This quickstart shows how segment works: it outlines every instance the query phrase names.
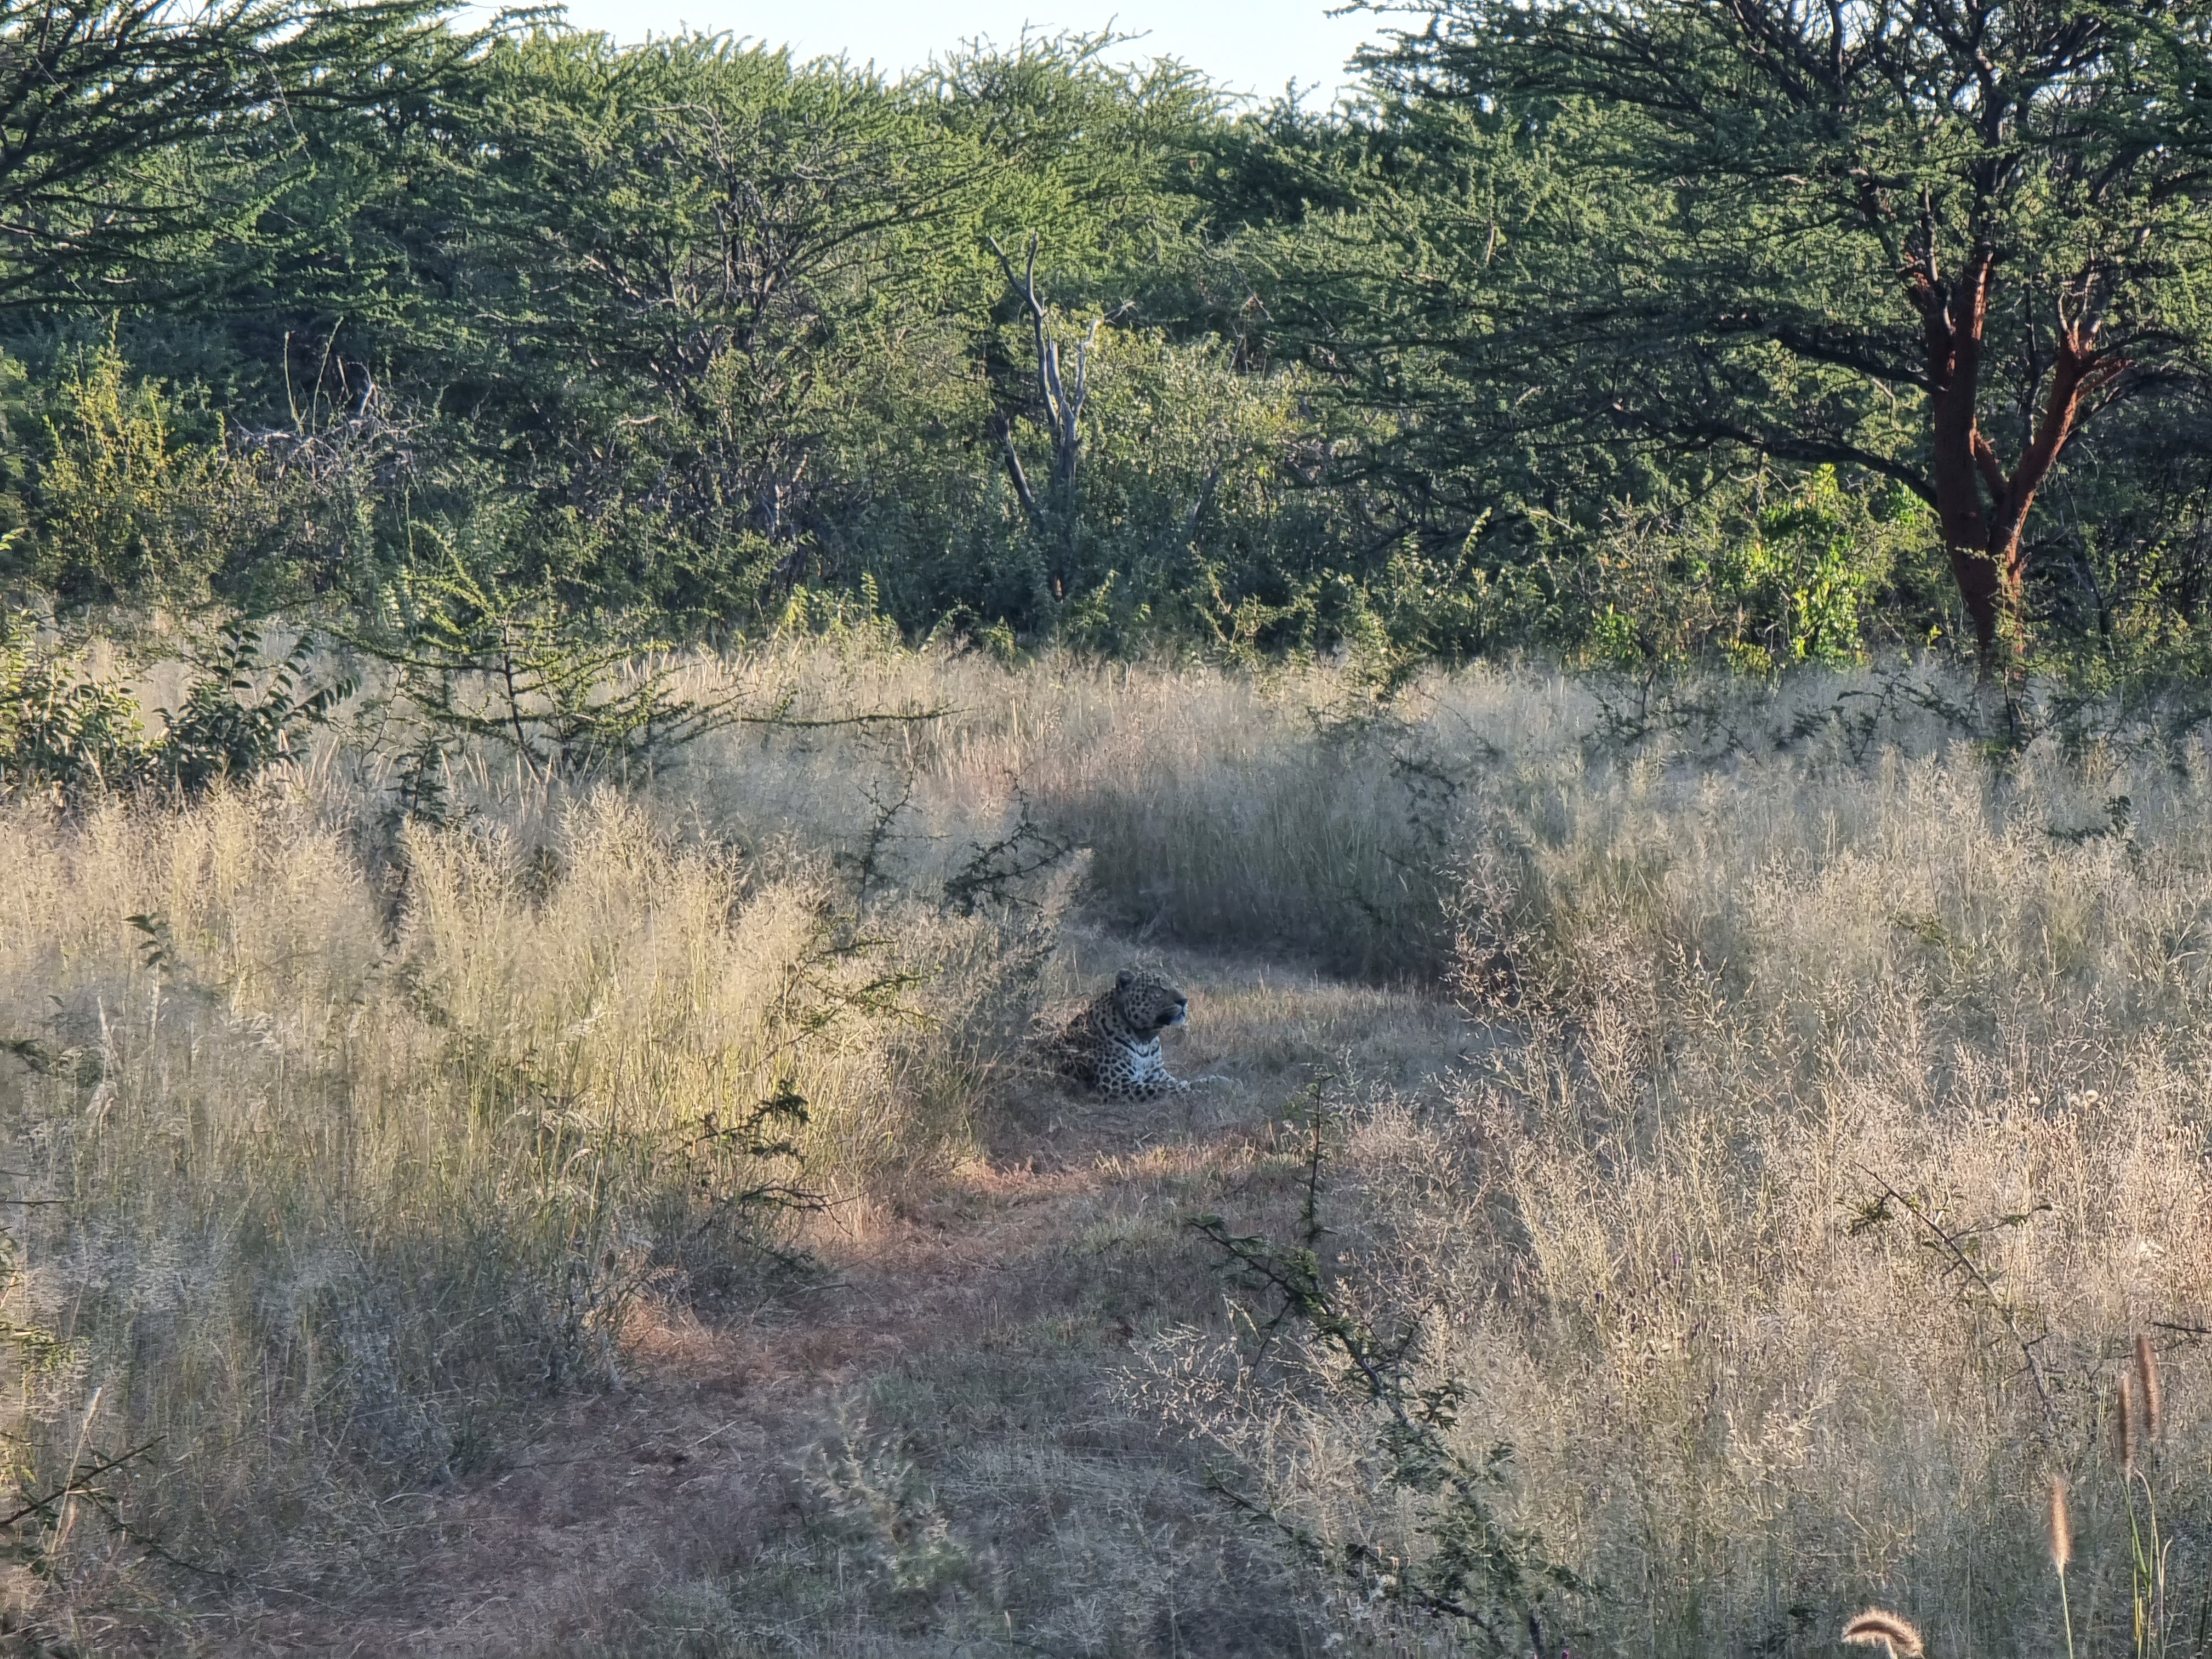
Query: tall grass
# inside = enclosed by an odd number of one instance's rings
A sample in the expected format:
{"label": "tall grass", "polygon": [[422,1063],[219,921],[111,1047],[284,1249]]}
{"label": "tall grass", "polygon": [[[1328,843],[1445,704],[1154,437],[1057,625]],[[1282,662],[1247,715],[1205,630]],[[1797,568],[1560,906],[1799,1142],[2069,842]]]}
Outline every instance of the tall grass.
{"label": "tall grass", "polygon": [[1588,691],[1570,680],[1478,672],[1428,680],[1395,702],[1378,703],[1353,675],[1322,667],[1241,674],[1197,665],[1103,665],[1055,657],[1009,671],[984,658],[842,653],[801,647],[698,670],[691,689],[816,718],[843,709],[942,713],[890,732],[831,730],[809,738],[772,727],[743,728],[703,744],[669,786],[692,812],[762,841],[794,828],[850,857],[888,805],[903,800],[885,848],[908,882],[928,882],[1023,820],[1087,855],[1083,894],[1093,918],[1139,939],[1280,953],[1368,977],[1434,977],[1452,949],[1443,903],[1452,881],[1446,839],[1468,778],[1498,746],[1565,741],[1595,716]]}
{"label": "tall grass", "polygon": [[[2059,1652],[2067,1644],[2044,1532],[2051,1477],[2073,1483],[2072,1617],[2092,1648],[2195,1643],[2212,1623],[2212,1571],[2185,1547],[2148,1634],[2133,1632],[2127,1471],[2111,1455],[2115,1371],[2145,1334],[2165,1360],[2162,1517],[2184,1538],[2212,1520],[2212,1393],[2198,1346],[2212,1271],[2206,1079],[2212,1072],[2212,756],[2200,742],[2065,753],[2052,742],[2002,757],[1925,734],[1694,761],[1662,743],[1509,752],[1470,782],[1458,831],[1462,985],[1488,1050],[1436,1114],[1384,1100],[1352,1115],[1328,1219],[1346,1250],[1337,1295],[1380,1329],[1412,1332],[1413,1386],[1467,1385],[1452,1439],[1472,1460],[1510,1447],[1498,1512],[1589,1589],[1550,1594],[1543,1618],[1578,1650],[1684,1656],[1821,1650],[1869,1601],[1909,1613],[1939,1653]],[[1284,1519],[1359,1559],[1422,1561],[1444,1545],[1436,1510],[1379,1455],[1365,1394],[1317,1340],[1286,1370],[1194,1329],[1161,1340],[1149,1389],[1176,1417],[1235,1450]],[[1435,1624],[1387,1596],[1370,1610],[1419,1647]]]}
{"label": "tall grass", "polygon": [[[2051,1477],[2070,1482],[2069,1612],[2084,1646],[2181,1647],[2212,1625],[2212,1424],[2198,1334],[2212,1327],[2205,1091],[2212,1069],[2212,754],[2193,738],[2067,731],[2021,746],[2017,708],[1978,720],[1971,689],[1850,674],[1652,697],[1528,670],[1433,675],[1382,701],[1349,673],[989,660],[788,642],[684,672],[758,720],[720,730],[623,793],[550,782],[482,748],[450,757],[442,823],[392,816],[390,757],[351,732],[268,781],[194,806],[0,805],[0,1079],[13,1473],[28,1506],[12,1545],[49,1606],[301,1587],[376,1550],[393,1498],[496,1463],[549,1394],[618,1382],[649,1320],[757,1296],[809,1239],[806,1206],[935,1181],[1024,1117],[1024,1022],[1046,994],[1075,988],[1054,954],[1073,918],[1090,957],[1178,945],[1187,962],[1289,956],[1467,1010],[1463,1065],[1418,1097],[1342,1085],[1314,1265],[1335,1305],[1404,1348],[1409,1389],[1487,1492],[1486,1513],[1559,1575],[1539,1609],[1545,1644],[1630,1656],[1810,1652],[1868,1605],[1896,1609],[1942,1654],[2058,1650],[2066,1642],[2045,1533]],[[1310,1613],[1373,1651],[1449,1651],[1465,1630],[1419,1611],[1406,1589],[1455,1535],[1327,1346],[1241,1341],[1154,1197],[1131,1282],[1179,1301],[1125,1310],[1138,1354],[1044,1336],[1054,1395],[1109,1411],[1097,1370],[1127,1366],[1121,1418],[1072,1426],[963,1405],[1007,1441],[974,1465],[1058,1467],[1061,1430],[1129,1460],[1085,1462],[1098,1501],[1052,1518],[1053,1547],[1101,1565],[1145,1560],[1146,1515],[1205,1515],[1191,1468],[1158,1460],[1158,1423],[1196,1434],[1224,1478],[1352,1575],[1310,1573]],[[2127,1480],[2106,1453],[2121,1365],[2159,1378],[2154,1531],[2132,1533]],[[1280,1228],[1292,1162],[1256,1121],[1217,1182],[1192,1148],[1188,1191]],[[926,1536],[972,1562],[981,1514],[1019,1550],[1015,1498],[981,1478],[937,1481]],[[825,1433],[812,1468],[839,1491],[926,1486],[912,1450]],[[910,1585],[901,1626],[881,1650],[935,1651]],[[942,1628],[995,1631],[1009,1614],[977,1601]],[[1258,1630],[1224,1579],[1213,1625]],[[1279,1121],[1290,1101],[1231,1096],[1224,1109]],[[972,1593],[931,1554],[928,1595]],[[1221,1509],[1247,1552],[1277,1537]],[[2151,1578],[2138,1539],[2178,1540]]]}
{"label": "tall grass", "polygon": [[[375,1528],[377,1500],[470,1468],[532,1398],[613,1374],[629,1317],[643,1300],[705,1303],[770,1269],[809,1201],[960,1138],[982,1056],[945,1046],[1005,984],[999,974],[947,980],[944,967],[983,953],[986,923],[914,915],[886,939],[856,934],[829,880],[797,866],[758,876],[726,848],[677,842],[635,805],[602,795],[571,802],[539,846],[495,824],[407,831],[399,905],[307,801],[265,791],[180,813],[109,805],[74,823],[29,807],[0,815],[0,1029],[15,1048],[4,1084],[15,1272],[6,1293],[21,1382],[8,1425],[33,1497],[96,1486],[107,1524],[62,1524],[76,1497],[31,1514],[24,1547],[64,1579],[145,1543],[201,1575],[269,1570],[294,1540],[321,1554]],[[86,1473],[131,1454],[112,1478]]]}

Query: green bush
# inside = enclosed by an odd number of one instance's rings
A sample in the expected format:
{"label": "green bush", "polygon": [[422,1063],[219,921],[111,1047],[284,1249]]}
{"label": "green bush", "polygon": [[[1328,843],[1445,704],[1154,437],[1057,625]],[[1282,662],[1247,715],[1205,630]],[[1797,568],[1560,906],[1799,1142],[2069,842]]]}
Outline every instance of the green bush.
{"label": "green bush", "polygon": [[258,630],[237,624],[222,629],[212,649],[198,659],[182,703],[165,714],[161,734],[149,738],[138,696],[128,687],[91,672],[82,651],[36,639],[21,618],[0,654],[0,788],[18,794],[49,794],[68,804],[81,804],[110,793],[156,792],[196,800],[223,781],[249,781],[282,757],[303,732],[326,722],[353,690],[348,681],[306,687],[311,641],[303,636],[284,656],[272,660],[264,654]]}
{"label": "green bush", "polygon": [[46,457],[36,473],[32,534],[17,543],[15,571],[63,603],[201,603],[235,550],[255,543],[267,525],[269,507],[251,470],[240,466],[224,445],[221,416],[213,416],[214,437],[196,441],[179,430],[190,416],[209,416],[156,380],[133,375],[120,353],[110,343],[75,355],[65,362],[46,424]]}

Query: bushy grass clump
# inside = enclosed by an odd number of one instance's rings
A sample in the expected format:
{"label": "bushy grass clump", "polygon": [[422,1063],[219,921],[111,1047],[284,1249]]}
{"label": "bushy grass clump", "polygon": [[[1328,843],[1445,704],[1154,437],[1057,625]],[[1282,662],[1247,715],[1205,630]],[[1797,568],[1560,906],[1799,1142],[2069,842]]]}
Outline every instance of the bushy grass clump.
{"label": "bushy grass clump", "polygon": [[[1298,1343],[1266,1356],[1232,1332],[1164,1334],[1139,1392],[1241,1459],[1249,1494],[1335,1569],[1341,1604],[1416,1650],[1473,1633],[1439,1591],[1476,1589],[1475,1609],[1519,1631],[1528,1613],[1579,1652],[1743,1655],[1821,1650],[1869,1601],[1906,1610],[1941,1653],[2065,1651],[2046,1531],[2051,1477],[2072,1483],[2071,1607],[2080,1640],[2140,1653],[2191,1640],[2212,1607],[2212,1576],[2179,1567],[2148,1596],[2127,1459],[2112,1450],[2118,1382],[2140,1337],[2164,1360],[2164,1430],[2152,1460],[2169,1538],[2212,1518],[2212,1388],[2197,1348],[2212,1260],[2205,1078],[2212,1070],[2212,757],[2199,740],[1990,749],[1935,727],[1861,746],[1824,738],[1715,756],[1668,738],[1509,750],[1471,780],[1455,831],[1460,989],[1482,1052],[1432,1104],[1340,1091],[1324,1170],[1330,1270]],[[1449,1399],[1439,1451],[1480,1472],[1480,1527],[1432,1480],[1410,1479],[1391,1402]],[[1394,1365],[1389,1399],[1358,1371],[1334,1320],[1345,1320]],[[1773,708],[1736,698],[1734,712],[1772,726]],[[1252,1292],[1255,1309],[1285,1306],[1282,1285]]]}
{"label": "bushy grass clump", "polygon": [[[960,1141],[985,1055],[945,1050],[1006,985],[1003,974],[949,978],[945,968],[978,952],[987,922],[914,915],[883,935],[860,935],[832,879],[797,864],[766,875],[730,848],[672,837],[638,805],[602,793],[571,801],[535,845],[495,823],[409,828],[377,877],[307,801],[268,788],[179,811],[110,803],[73,822],[33,805],[0,817],[0,1024],[14,1052],[5,1086],[14,1270],[8,1293],[21,1389],[9,1426],[27,1493],[63,1492],[108,1459],[131,1462],[97,1484],[113,1531],[79,1524],[81,1540],[136,1539],[214,1572],[372,1527],[375,1500],[478,1467],[531,1401],[617,1374],[629,1322],[645,1304],[703,1306],[777,1268],[809,1207]],[[62,1546],[64,1503],[37,1511],[33,1553]]]}

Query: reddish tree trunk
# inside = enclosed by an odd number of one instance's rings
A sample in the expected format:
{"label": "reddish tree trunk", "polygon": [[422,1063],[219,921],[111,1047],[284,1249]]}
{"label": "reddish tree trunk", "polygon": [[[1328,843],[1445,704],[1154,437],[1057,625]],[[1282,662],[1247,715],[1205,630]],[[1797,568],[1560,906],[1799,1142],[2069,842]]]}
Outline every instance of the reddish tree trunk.
{"label": "reddish tree trunk", "polygon": [[1905,273],[1909,295],[1923,322],[1931,402],[1933,478],[1939,523],[1960,593],[1974,627],[1984,662],[1993,661],[2003,640],[2016,652],[2023,647],[2024,529],[2032,501],[2081,418],[2083,397],[2125,366],[2095,349],[2096,327],[2058,313],[2056,351],[2036,431],[2009,475],[1978,425],[1977,407],[1994,256],[1978,248],[1955,283],[1941,284],[1931,260],[1915,260]]}

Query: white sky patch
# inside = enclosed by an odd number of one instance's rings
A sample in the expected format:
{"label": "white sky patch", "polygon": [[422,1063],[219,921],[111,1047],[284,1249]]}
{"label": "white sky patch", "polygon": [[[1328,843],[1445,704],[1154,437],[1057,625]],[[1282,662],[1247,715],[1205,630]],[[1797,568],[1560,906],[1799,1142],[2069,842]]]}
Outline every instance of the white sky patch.
{"label": "white sky patch", "polygon": [[1395,20],[1368,12],[1334,18],[1318,0],[1139,0],[1109,9],[1070,0],[810,0],[802,5],[751,0],[569,0],[568,19],[574,27],[606,33],[626,43],[690,27],[791,46],[800,57],[840,54],[896,75],[978,35],[1005,44],[1018,40],[1024,26],[1044,32],[1105,27],[1144,37],[1116,49],[1116,58],[1174,55],[1237,92],[1265,100],[1280,92],[1289,80],[1316,90],[1316,106],[1324,106],[1352,82],[1346,63],[1362,41],[1378,38]]}

